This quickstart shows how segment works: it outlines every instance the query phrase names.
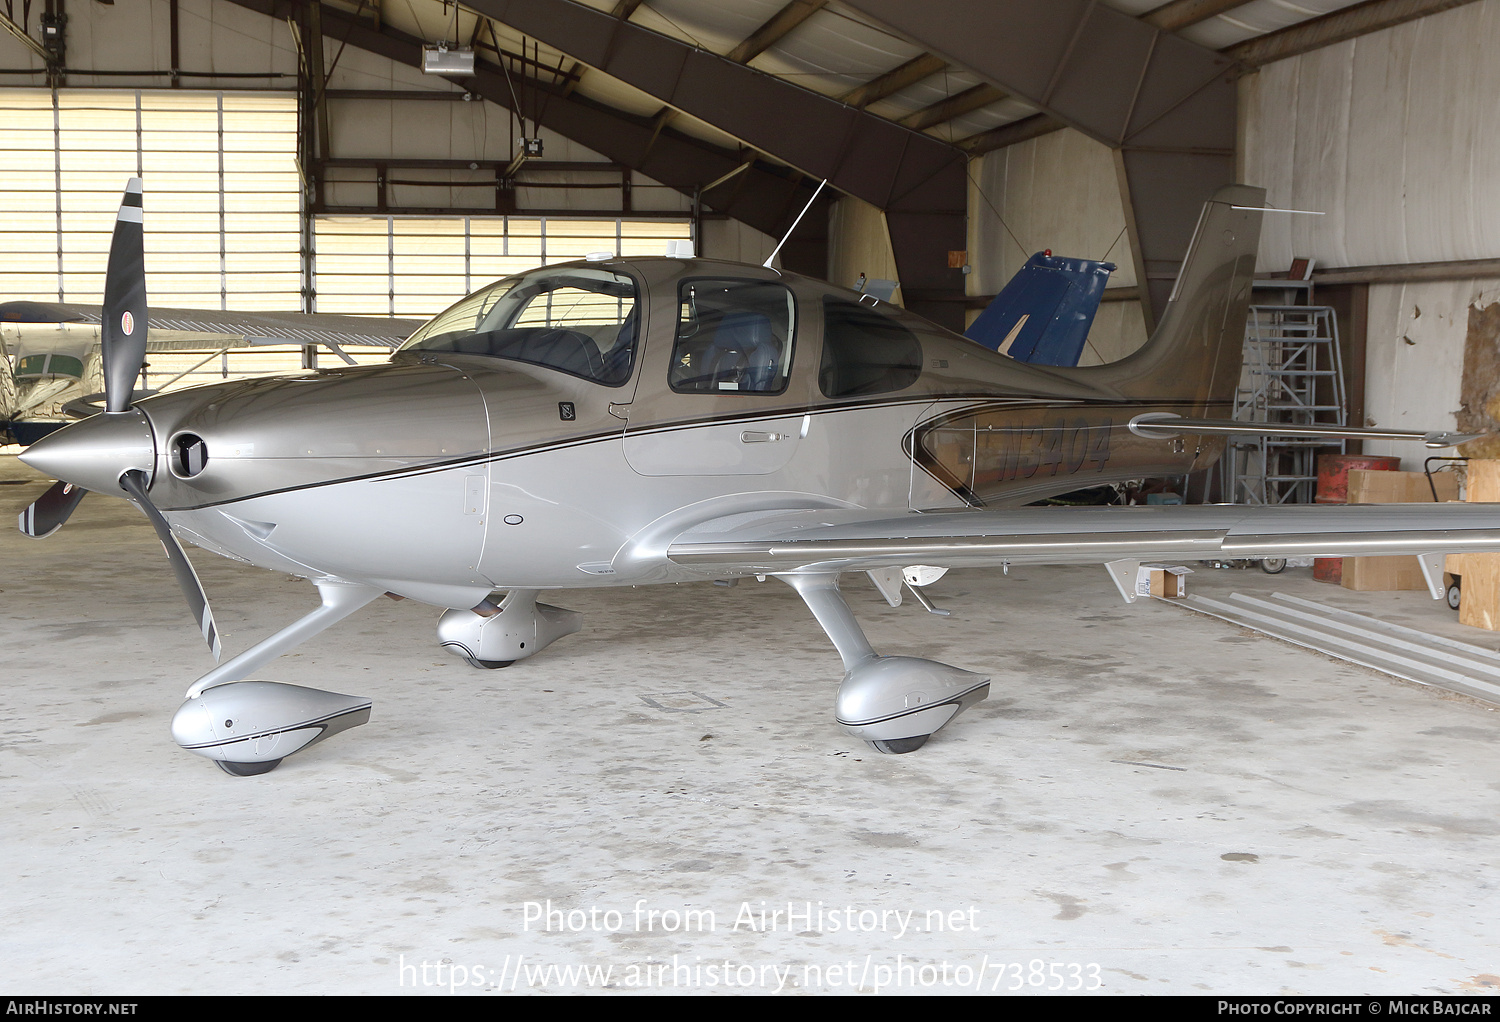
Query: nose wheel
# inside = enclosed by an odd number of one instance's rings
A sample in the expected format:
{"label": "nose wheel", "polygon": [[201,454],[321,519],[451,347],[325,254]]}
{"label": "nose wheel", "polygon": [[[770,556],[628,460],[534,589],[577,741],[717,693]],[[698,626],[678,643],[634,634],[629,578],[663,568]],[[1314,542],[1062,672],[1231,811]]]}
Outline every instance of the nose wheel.
{"label": "nose wheel", "polygon": [[267,761],[251,763],[239,763],[217,760],[217,765],[227,774],[237,777],[255,776],[268,773],[276,768],[282,762],[281,758]]}
{"label": "nose wheel", "polygon": [[483,660],[472,657],[466,657],[465,659],[473,668],[493,670],[506,668],[512,665],[516,661],[512,660],[495,661]]}
{"label": "nose wheel", "polygon": [[931,736],[926,734],[912,737],[888,740],[871,740],[866,743],[879,753],[897,755],[913,752],[921,748]]}

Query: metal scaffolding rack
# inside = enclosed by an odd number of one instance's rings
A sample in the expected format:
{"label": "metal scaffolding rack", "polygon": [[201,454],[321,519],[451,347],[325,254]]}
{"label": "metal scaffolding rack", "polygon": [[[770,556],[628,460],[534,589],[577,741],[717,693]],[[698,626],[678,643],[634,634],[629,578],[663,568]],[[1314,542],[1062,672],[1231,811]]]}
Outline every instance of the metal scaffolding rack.
{"label": "metal scaffolding rack", "polygon": [[[1244,347],[1244,367],[1233,416],[1235,420],[1343,427],[1346,423],[1347,406],[1336,316],[1332,307],[1307,305],[1254,305],[1248,309]],[[1231,502],[1257,504],[1313,503],[1315,496],[1318,454],[1344,452],[1344,440],[1249,436],[1232,438],[1223,460],[1223,494]]]}

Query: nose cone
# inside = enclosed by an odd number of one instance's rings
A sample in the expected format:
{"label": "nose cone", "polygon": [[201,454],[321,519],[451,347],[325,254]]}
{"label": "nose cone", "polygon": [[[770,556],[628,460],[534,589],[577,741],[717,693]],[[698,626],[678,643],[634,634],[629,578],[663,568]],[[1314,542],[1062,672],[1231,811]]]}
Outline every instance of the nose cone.
{"label": "nose cone", "polygon": [[19,456],[22,461],[40,471],[89,490],[110,495],[124,495],[118,479],[127,471],[140,470],[151,476],[154,467],[155,451],[152,432],[143,414],[133,409],[121,412],[102,413],[72,424],[37,441]]}

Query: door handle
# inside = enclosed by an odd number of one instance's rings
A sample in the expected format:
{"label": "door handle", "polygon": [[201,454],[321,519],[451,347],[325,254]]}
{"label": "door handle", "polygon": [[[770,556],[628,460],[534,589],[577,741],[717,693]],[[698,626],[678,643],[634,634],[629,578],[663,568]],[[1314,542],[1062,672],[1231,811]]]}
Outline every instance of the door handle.
{"label": "door handle", "polygon": [[776,442],[786,438],[787,434],[771,432],[746,430],[741,432],[740,438],[743,443],[759,443]]}

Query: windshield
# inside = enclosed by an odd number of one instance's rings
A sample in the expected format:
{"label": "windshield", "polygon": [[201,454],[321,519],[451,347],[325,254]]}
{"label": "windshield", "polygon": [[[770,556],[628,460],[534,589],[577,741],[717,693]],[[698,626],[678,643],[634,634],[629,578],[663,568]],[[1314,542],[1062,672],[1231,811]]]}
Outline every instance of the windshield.
{"label": "windshield", "polygon": [[638,338],[638,288],[632,277],[603,268],[567,266],[544,268],[497,282],[468,296],[420,328],[399,350],[475,354],[544,366],[610,386],[619,386],[629,379]]}

